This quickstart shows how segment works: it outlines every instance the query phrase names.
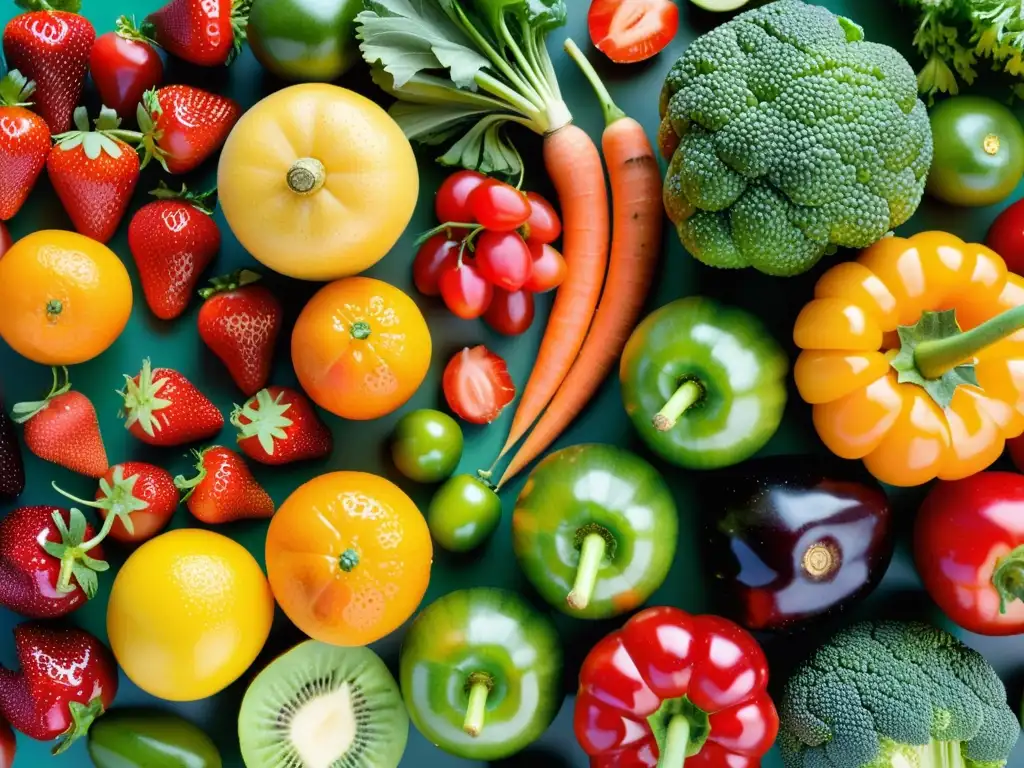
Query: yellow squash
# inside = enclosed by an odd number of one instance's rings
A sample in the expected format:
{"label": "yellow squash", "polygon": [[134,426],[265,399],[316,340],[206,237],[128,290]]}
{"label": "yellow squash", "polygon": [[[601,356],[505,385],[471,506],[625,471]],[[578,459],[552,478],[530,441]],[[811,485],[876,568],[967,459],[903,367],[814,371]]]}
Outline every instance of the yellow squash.
{"label": "yellow squash", "polygon": [[353,275],[371,267],[392,248],[408,224],[418,196],[418,172],[411,146],[396,123],[375,103],[351,91],[328,84],[306,84],[283,89],[260,101],[239,120],[223,148],[218,171],[219,200],[229,225],[245,249],[268,268],[294,278],[325,281]]}

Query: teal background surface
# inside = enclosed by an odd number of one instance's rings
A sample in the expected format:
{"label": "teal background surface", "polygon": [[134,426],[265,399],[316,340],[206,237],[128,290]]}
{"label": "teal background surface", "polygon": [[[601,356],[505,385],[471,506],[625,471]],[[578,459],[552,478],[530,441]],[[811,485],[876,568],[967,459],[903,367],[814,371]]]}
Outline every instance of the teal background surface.
{"label": "teal background surface", "polygon": [[[481,322],[458,321],[437,301],[418,296],[411,285],[410,268],[416,234],[434,225],[431,197],[445,174],[428,152],[419,151],[422,193],[414,220],[391,254],[367,273],[400,286],[420,302],[434,335],[434,357],[427,380],[403,411],[373,422],[358,423],[329,418],[338,446],[328,461],[283,468],[256,467],[256,473],[279,505],[297,485],[325,471],[347,469],[381,473],[396,481],[424,508],[433,489],[400,478],[385,453],[387,437],[402,413],[420,407],[443,407],[439,376],[450,355],[465,345],[485,343],[506,358],[517,386],[524,385],[538,346],[549,298],[542,299],[540,316],[531,331],[518,339],[495,336]],[[127,218],[110,246],[122,257],[132,275],[136,299],[128,329],[104,356],[72,370],[72,382],[96,403],[111,462],[136,459],[158,463],[177,474],[191,464],[186,450],[149,448],[129,437],[117,415],[122,374],[138,372],[142,358],[183,371],[226,412],[240,396],[219,362],[199,343],[195,327],[198,300],[183,317],[168,323],[154,319],[145,305],[126,241]],[[671,603],[695,612],[715,611],[715,587],[702,576],[700,527],[702,512],[695,495],[702,477],[657,461],[640,445],[622,409],[615,376],[557,445],[599,441],[630,447],[654,462],[671,484],[681,515],[679,549],[671,574],[650,603]],[[648,310],[683,295],[707,294],[754,311],[792,353],[791,326],[823,266],[805,276],[782,280],[750,272],[723,272],[701,267],[686,254],[668,226],[662,264]],[[615,66],[585,45],[619,105],[656,134],[658,94],[667,69],[697,35],[724,20],[680,0],[682,23],[679,35],[664,53],[643,65]],[[163,704],[142,693],[122,675],[116,707],[155,706],[175,711],[203,726],[219,745],[229,768],[242,768],[237,748],[236,715],[248,682],[261,666],[302,637],[279,613],[270,641],[253,669],[214,699],[182,705]],[[425,604],[452,590],[473,584],[519,589],[546,611],[517,568],[510,543],[510,509],[525,477],[520,477],[504,494],[505,513],[498,533],[482,550],[465,557],[438,551]],[[843,621],[866,616],[918,618],[949,626],[921,588],[906,547],[915,507],[925,488],[894,494],[901,535],[897,555],[880,589]],[[229,95],[247,107],[284,84],[264,74],[248,49],[230,69],[203,70],[171,62],[165,81],[198,84]],[[559,48],[567,33],[586,44],[586,0],[571,0],[568,27],[553,33],[549,41],[562,87],[578,124],[598,140],[604,123],[589,87]],[[829,0],[821,4],[863,23],[870,39],[894,45],[919,64],[910,47],[915,22],[892,0]],[[531,748],[499,765],[583,768],[587,763],[572,734],[572,696],[568,697],[553,727]],[[980,239],[1002,206],[969,211],[927,201],[900,234],[943,228],[966,238]],[[0,376],[6,406],[46,393],[51,373],[0,345]],[[1005,680],[1015,710],[1024,686],[1024,645],[1019,638],[993,639],[964,634],[965,640],[985,654]],[[79,497],[93,492],[93,482],[27,456],[28,487],[18,504],[62,502],[49,486],[52,479]],[[565,691],[573,692],[579,664],[596,639],[623,621],[581,622],[555,616],[567,655]],[[764,452],[777,454],[824,450],[813,432],[809,409],[792,392],[784,424]],[[44,177],[11,227],[14,239],[41,228],[72,228]],[[837,627],[826,623],[792,636],[764,636],[776,686],[784,680],[790,666]],[[488,465],[502,443],[512,411],[487,428],[467,427],[462,472]],[[161,5],[160,0],[84,0],[84,12],[102,34],[123,13],[141,16]],[[90,765],[83,743],[60,758],[49,758],[47,746],[19,736],[16,767]],[[114,550],[111,573],[102,575],[99,596],[69,620],[104,638],[106,595],[125,552]],[[436,749],[413,730],[402,767],[454,768],[481,764],[456,759]],[[222,252],[209,272],[211,276],[254,264],[217,214],[225,238]],[[267,276],[286,304],[288,327],[316,286]],[[246,545],[262,563],[266,523],[239,523],[217,529]],[[523,134],[518,143],[529,162],[526,187],[548,193],[536,136]],[[15,664],[11,628],[21,619],[0,608],[0,663]],[[278,348],[272,384],[295,385],[284,334]],[[400,631],[373,646],[395,670],[402,635]],[[162,175],[155,166],[146,170],[131,211],[137,209]],[[360,67],[340,83],[381,98]],[[215,181],[215,160],[184,180],[198,189]],[[10,0],[0,6],[0,26],[18,12]],[[172,521],[175,528],[196,523],[182,507]],[[1024,745],[1019,745],[1009,765],[1024,766]],[[782,768],[774,752],[763,765]],[[95,93],[89,88],[90,107],[95,107]],[[227,429],[220,441],[234,440]]]}

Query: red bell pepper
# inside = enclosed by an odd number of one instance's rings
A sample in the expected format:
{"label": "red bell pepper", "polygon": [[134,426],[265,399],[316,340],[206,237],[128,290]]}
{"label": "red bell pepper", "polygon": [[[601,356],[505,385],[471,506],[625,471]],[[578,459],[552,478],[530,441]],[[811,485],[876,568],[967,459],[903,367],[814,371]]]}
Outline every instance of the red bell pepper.
{"label": "red bell pepper", "polygon": [[693,616],[673,607],[656,607],[639,612],[624,627],[601,640],[592,650],[583,664],[575,713],[575,733],[583,749],[590,755],[592,768],[683,768],[728,768],[756,768],[774,742],[778,731],[778,714],[767,692],[768,664],[762,649],[748,632],[728,620],[714,616]]}
{"label": "red bell pepper", "polygon": [[938,483],[924,501],[915,522],[914,551],[917,569],[929,594],[950,619],[967,630],[984,635],[1012,635],[1024,633],[1024,476],[1007,472],[983,472],[965,479]]}

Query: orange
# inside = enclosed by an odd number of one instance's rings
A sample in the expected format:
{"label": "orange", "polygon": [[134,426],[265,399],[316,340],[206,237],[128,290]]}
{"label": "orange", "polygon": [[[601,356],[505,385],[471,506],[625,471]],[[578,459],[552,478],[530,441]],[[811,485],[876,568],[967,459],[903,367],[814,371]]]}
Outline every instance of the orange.
{"label": "orange", "polygon": [[47,365],[71,365],[88,361],[105,351],[125,329],[132,307],[132,287],[127,271],[117,255],[103,244],[73,232],[51,230],[32,233],[13,245],[0,261],[0,336],[16,351],[32,361]]}
{"label": "orange", "polygon": [[323,408],[341,417],[356,420],[373,419],[390,413],[402,406],[417,390],[427,373],[431,355],[431,337],[422,314],[412,299],[396,287],[375,279],[357,277],[339,280],[324,287],[311,299],[299,316],[292,335],[292,362],[301,385],[313,400]]}
{"label": "orange", "polygon": [[385,478],[358,472],[335,472],[314,479],[295,490],[272,518],[266,541],[267,572],[274,596],[289,619],[311,638],[334,645],[353,646],[370,644],[400,627],[419,606],[428,585],[432,560],[432,544],[427,524],[410,497]]}

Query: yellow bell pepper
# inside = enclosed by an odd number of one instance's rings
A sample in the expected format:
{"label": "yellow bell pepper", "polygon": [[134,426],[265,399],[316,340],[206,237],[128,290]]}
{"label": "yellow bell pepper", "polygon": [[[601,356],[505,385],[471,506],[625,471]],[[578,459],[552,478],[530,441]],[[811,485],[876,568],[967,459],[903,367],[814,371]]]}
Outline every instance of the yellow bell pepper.
{"label": "yellow bell pepper", "polygon": [[862,459],[868,470],[883,482],[900,486],[914,486],[935,478],[960,479],[985,469],[1002,454],[1005,440],[1024,433],[1024,320],[1024,279],[1008,272],[1002,257],[983,245],[969,244],[948,233],[925,232],[908,239],[889,237],[864,251],[856,261],[839,264],[822,275],[815,288],[815,298],[802,309],[794,327],[794,341],[801,351],[795,367],[796,384],[802,398],[813,406],[814,425],[825,446],[844,459]]}

